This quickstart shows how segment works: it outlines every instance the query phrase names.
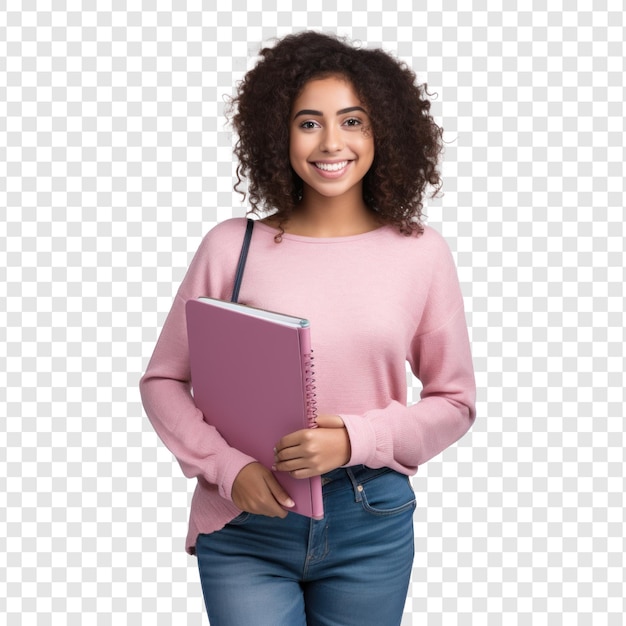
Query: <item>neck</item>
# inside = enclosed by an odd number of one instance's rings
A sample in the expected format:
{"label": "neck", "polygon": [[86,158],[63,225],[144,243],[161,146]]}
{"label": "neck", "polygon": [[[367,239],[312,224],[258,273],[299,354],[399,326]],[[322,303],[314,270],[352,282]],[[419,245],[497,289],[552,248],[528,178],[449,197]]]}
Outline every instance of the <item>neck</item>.
{"label": "neck", "polygon": [[332,237],[349,236],[367,232],[379,227],[381,223],[374,212],[367,207],[363,200],[361,189],[357,193],[345,194],[339,197],[326,197],[306,188],[302,200],[296,211],[285,225],[286,232],[314,237]]}

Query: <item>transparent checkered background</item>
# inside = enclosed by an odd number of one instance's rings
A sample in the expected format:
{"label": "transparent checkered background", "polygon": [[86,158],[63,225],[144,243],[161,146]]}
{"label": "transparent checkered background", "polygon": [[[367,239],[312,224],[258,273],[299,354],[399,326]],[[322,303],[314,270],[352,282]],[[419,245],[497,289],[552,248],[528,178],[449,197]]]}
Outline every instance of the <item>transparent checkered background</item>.
{"label": "transparent checkered background", "polygon": [[444,196],[428,204],[428,222],[442,232],[454,250],[465,295],[479,390],[478,419],[470,435],[422,468],[417,477],[416,558],[403,625],[622,625],[624,572],[624,18],[619,2],[523,2],[523,9],[504,9],[505,2],[427,2],[364,1],[293,3],[293,10],[278,9],[278,1],[219,3],[115,2],[29,1],[3,4],[0,14],[0,472],[0,606],[0,622],[10,624],[206,624],[195,560],[183,551],[191,487],[144,417],[137,386],[177,287],[203,234],[220,220],[246,212],[233,191],[232,137],[224,121],[224,98],[253,61],[261,43],[303,28],[333,31],[391,51],[410,64],[437,95],[432,109],[446,131]]}

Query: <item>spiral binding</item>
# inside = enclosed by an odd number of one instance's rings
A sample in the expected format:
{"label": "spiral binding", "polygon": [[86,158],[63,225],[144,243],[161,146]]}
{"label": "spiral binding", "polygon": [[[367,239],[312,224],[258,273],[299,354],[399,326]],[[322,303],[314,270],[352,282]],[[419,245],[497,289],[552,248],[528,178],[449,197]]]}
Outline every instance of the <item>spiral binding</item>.
{"label": "spiral binding", "polygon": [[317,399],[314,372],[314,361],[313,350],[309,354],[305,355],[304,360],[305,391],[307,418],[308,426],[313,429],[317,426],[316,422],[317,412]]}

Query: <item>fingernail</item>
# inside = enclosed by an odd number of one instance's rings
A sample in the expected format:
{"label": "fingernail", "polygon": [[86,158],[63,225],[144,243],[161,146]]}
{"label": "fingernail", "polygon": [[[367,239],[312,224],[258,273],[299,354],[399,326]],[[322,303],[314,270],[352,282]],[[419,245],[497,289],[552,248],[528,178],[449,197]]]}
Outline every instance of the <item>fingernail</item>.
{"label": "fingernail", "polygon": [[290,508],[295,506],[295,502],[291,499],[290,498],[286,500],[285,506],[289,507]]}

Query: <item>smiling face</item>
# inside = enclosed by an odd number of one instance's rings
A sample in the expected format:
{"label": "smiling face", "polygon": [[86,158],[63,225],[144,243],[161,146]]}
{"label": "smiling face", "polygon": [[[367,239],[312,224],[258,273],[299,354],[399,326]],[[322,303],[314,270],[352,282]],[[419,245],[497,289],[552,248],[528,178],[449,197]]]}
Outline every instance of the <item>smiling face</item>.
{"label": "smiling face", "polygon": [[374,143],[370,126],[370,119],[364,105],[359,99],[350,83],[343,78],[334,76],[309,81],[295,100],[292,109],[290,123],[290,163],[303,182],[303,197],[305,201],[314,196],[362,202],[362,182],[374,159]]}

